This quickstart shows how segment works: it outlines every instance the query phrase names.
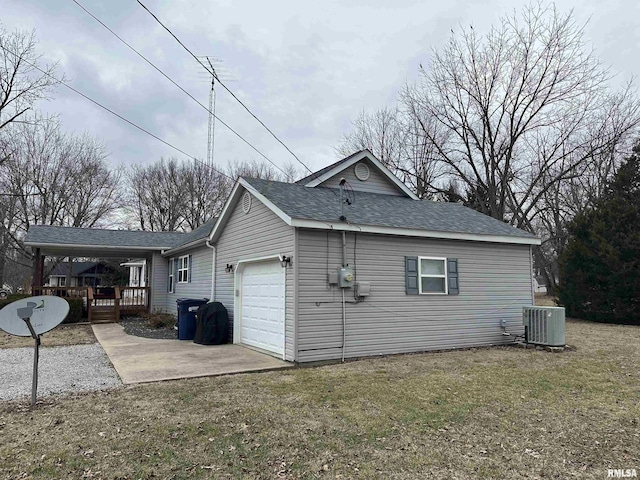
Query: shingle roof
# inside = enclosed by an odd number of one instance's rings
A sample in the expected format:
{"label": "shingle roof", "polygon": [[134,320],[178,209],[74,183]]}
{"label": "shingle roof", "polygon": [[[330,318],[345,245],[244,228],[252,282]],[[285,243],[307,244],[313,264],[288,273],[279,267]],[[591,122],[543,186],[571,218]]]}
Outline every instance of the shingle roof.
{"label": "shingle roof", "polygon": [[179,242],[172,245],[172,248],[179,247],[186,244],[194,242],[198,240],[202,240],[208,237],[218,217],[214,217],[200,226],[194,230],[190,232],[182,234]]}
{"label": "shingle roof", "polygon": [[177,232],[158,232],[85,228],[65,227],[41,225],[31,225],[25,239],[25,243],[46,244],[81,245],[103,246],[110,247],[116,246],[137,247],[150,247],[151,249],[168,248],[181,241],[185,234]]}
{"label": "shingle roof", "polygon": [[118,230],[51,226],[43,225],[31,225],[25,239],[26,244],[79,245],[89,245],[99,247],[147,247],[151,249],[167,249],[183,245],[202,239],[207,238],[215,222],[214,218],[191,232],[186,233],[178,232],[157,232],[126,230]]}
{"label": "shingle roof", "polygon": [[[447,232],[531,238],[536,238],[532,234],[509,225],[503,222],[456,203],[451,203],[414,200],[406,197],[362,192],[355,192],[355,200],[352,205],[344,205],[344,214],[350,224],[422,230],[434,232]],[[291,218],[332,222],[340,221],[341,211],[338,190],[321,187],[310,188],[302,185],[256,179],[244,178],[248,183]]]}

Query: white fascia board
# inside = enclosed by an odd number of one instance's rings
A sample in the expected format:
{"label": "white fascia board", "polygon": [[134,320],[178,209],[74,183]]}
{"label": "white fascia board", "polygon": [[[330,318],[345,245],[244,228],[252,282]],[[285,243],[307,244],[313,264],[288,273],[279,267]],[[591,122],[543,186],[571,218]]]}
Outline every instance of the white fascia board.
{"label": "white fascia board", "polygon": [[240,186],[250,193],[286,223],[286,224],[291,225],[291,218],[263,195],[256,190],[251,184],[242,178],[239,178],[234,187],[231,194],[208,239],[215,242],[233,211],[233,208],[237,202],[242,192]]}
{"label": "white fascia board", "polygon": [[335,167],[324,174],[305,184],[308,187],[315,187],[358,162],[366,158],[382,173],[388,178],[409,197],[415,200],[420,200],[411,190],[386,167],[368,150],[364,150],[347,161]]}
{"label": "white fascia board", "polygon": [[38,248],[45,248],[49,247],[58,248],[62,247],[63,248],[101,249],[116,250],[129,250],[152,251],[161,251],[172,247],[159,247],[137,246],[131,246],[121,245],[115,246],[99,245],[69,244],[51,243],[47,243],[25,242],[24,245],[26,246]]}
{"label": "white fascia board", "polygon": [[503,235],[490,235],[455,232],[432,231],[392,227],[361,225],[357,225],[338,222],[326,222],[313,220],[293,219],[291,225],[295,227],[327,230],[346,231],[403,236],[421,237],[425,238],[458,240],[482,242],[516,244],[537,245],[541,245],[541,240],[536,237],[515,237]]}
{"label": "white fascia board", "polygon": [[245,180],[240,177],[239,181],[242,186],[265,205],[268,208],[286,223],[291,226],[292,218],[289,216],[259,192]]}

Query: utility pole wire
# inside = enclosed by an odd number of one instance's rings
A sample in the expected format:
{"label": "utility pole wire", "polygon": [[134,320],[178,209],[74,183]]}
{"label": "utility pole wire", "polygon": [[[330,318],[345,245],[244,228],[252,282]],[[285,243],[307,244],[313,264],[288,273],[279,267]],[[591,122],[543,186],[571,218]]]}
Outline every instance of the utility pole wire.
{"label": "utility pole wire", "polygon": [[164,24],[160,19],[143,4],[140,0],[136,0],[139,5],[144,9],[188,52],[197,62],[213,75],[221,86],[257,121],[293,156],[309,173],[313,173],[311,169],[304,163],[300,159],[267,125],[263,122],[217,77],[213,71],[209,70],[205,64],[166,26]]}
{"label": "utility pole wire", "polygon": [[175,81],[137,50],[122,38],[114,31],[88,10],[76,0],[71,0],[85,12],[111,33],[119,40],[135,53],[157,71],[210,114],[212,115],[221,123],[272,165],[287,177],[289,177],[284,170],[279,167],[264,154],[253,145],[240,134],[220,118]]}
{"label": "utility pole wire", "polygon": [[[83,93],[47,72],[44,71],[35,64],[23,59],[23,62],[27,64],[56,81],[70,90],[122,120],[137,129],[154,138],[169,147],[181,153],[187,157],[206,166],[206,163],[189,154],[142,127],[138,125]],[[209,166],[212,170],[235,182],[235,180],[225,173],[212,166]],[[16,55],[16,53],[6,48],[4,45],[0,44],[0,48],[9,54]]]}

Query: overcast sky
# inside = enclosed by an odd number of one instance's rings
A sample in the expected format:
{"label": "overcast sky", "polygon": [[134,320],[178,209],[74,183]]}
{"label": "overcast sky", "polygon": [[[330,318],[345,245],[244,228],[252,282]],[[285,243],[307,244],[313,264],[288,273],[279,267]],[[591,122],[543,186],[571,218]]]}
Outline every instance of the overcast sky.
{"label": "overcast sky", "polygon": [[[419,62],[428,65],[430,50],[442,46],[452,29],[471,24],[482,33],[501,16],[523,6],[522,2],[490,0],[410,1],[406,0],[362,1],[280,1],[142,0],[196,55],[209,55],[220,59],[221,78],[303,161],[316,170],[338,159],[333,149],[350,129],[350,121],[363,109],[369,110],[393,104],[400,86],[417,78]],[[35,29],[45,61],[57,61],[72,86],[196,157],[206,158],[208,113],[160,75],[70,0],[2,0],[2,24],[5,29]],[[203,103],[208,105],[209,85],[196,62],[133,0],[77,0]],[[57,88],[54,99],[38,105],[42,111],[59,114],[66,131],[86,131],[105,142],[112,164],[148,163],[165,156],[182,156],[61,86]],[[590,20],[585,33],[602,60],[623,80],[640,73],[640,7],[638,1],[557,1],[556,6],[565,13],[573,9],[580,22]],[[218,88],[217,114],[280,166],[295,160],[225,92]],[[221,125],[216,124],[215,163],[223,167],[229,161],[259,158],[252,150]]]}

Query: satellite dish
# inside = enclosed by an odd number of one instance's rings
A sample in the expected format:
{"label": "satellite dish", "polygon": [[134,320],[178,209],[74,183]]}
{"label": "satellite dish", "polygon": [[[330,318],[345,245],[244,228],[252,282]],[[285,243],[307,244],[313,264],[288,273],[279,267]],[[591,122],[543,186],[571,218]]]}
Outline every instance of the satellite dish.
{"label": "satellite dish", "polygon": [[26,322],[22,319],[29,318],[36,335],[40,335],[51,330],[57,326],[65,319],[69,312],[69,305],[67,301],[62,298],[53,296],[36,296],[18,300],[11,303],[0,310],[0,329],[11,335],[27,337],[32,336]]}

